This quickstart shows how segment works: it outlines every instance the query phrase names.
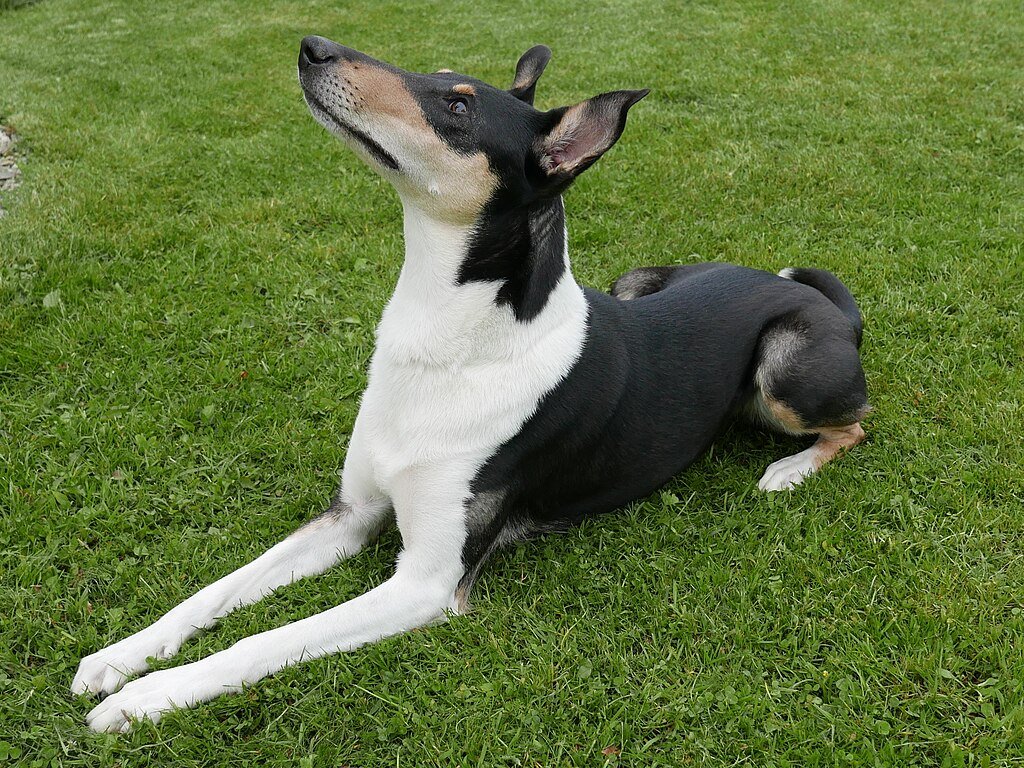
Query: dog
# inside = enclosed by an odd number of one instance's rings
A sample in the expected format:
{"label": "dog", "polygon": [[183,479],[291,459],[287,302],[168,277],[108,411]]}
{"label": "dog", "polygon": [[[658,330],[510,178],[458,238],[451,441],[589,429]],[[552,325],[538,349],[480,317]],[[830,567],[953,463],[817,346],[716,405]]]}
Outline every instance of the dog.
{"label": "dog", "polygon": [[[71,691],[106,696],[86,717],[95,731],[126,731],[133,722],[234,691],[298,662],[358,647],[463,612],[483,565],[497,548],[544,532],[560,530],[649,494],[697,459],[736,412],[786,434],[816,436],[813,446],[770,465],[758,484],[763,490],[786,490],[865,437],[860,422],[869,408],[859,352],[863,322],[851,292],[831,272],[803,267],[770,273],[720,263],[635,269],[616,280],[609,295],[577,285],[570,268],[562,192],[620,138],[629,111],[648,90],[607,92],[569,107],[540,111],[532,106],[536,85],[550,58],[550,49],[538,45],[522,55],[508,91],[448,70],[416,75],[315,35],[301,42],[298,69],[303,95],[314,117],[396,188],[404,209],[405,261],[377,330],[376,345],[336,495],[326,511],[252,562],[205,588],[141,631],[81,660]],[[392,578],[364,594],[318,615],[244,639],[200,661],[125,681],[149,669],[149,658],[171,658],[188,638],[233,610],[357,553],[393,520],[404,543]]]}

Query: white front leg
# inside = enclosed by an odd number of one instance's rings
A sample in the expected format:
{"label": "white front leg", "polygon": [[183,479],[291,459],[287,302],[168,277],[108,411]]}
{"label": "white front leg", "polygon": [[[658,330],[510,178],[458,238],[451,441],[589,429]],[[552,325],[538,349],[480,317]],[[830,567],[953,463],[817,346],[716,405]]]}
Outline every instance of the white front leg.
{"label": "white front leg", "polygon": [[397,518],[406,545],[393,577],[373,590],[321,614],[241,640],[232,647],[194,663],[154,673],[130,683],[95,707],[87,719],[94,731],[127,731],[133,719],[148,718],[156,722],[164,711],[195,704],[236,690],[290,665],[335,652],[350,651],[368,643],[446,618],[447,612],[456,610],[455,590],[464,572],[461,555],[465,534],[463,493],[455,493],[438,477],[429,485],[449,491],[435,495],[426,490],[411,504],[399,505],[411,498],[395,496]]}
{"label": "white front leg", "polygon": [[342,489],[328,510],[253,561],[206,587],[171,610],[145,629],[82,659],[70,689],[76,694],[105,694],[118,690],[129,678],[149,669],[148,657],[166,659],[176,654],[182,644],[200,630],[212,626],[218,620],[238,607],[256,602],[280,587],[304,577],[321,573],[342,559],[352,556],[377,534],[389,519],[390,504],[372,481],[368,458],[357,429],[353,434],[346,460]]}
{"label": "white front leg", "polygon": [[149,668],[148,657],[166,659],[176,654],[182,644],[200,630],[214,625],[218,619],[239,607],[258,601],[278,588],[304,577],[321,573],[340,560],[357,552],[380,527],[381,508],[355,512],[349,507],[336,514],[330,510],[273,547],[255,560],[206,587],[165,614],[153,624],[130,636],[82,659],[70,689],[76,694],[110,693],[121,687],[127,679]]}

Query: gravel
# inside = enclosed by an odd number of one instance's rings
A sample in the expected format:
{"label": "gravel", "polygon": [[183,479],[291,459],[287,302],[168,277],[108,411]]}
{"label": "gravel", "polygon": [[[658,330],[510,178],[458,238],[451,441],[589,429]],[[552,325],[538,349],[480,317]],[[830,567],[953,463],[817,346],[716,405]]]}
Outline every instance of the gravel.
{"label": "gravel", "polygon": [[[7,192],[19,186],[21,173],[16,161],[14,151],[17,137],[13,130],[0,124],[0,193]],[[4,210],[2,204],[2,195],[0,195],[0,216],[4,215]]]}

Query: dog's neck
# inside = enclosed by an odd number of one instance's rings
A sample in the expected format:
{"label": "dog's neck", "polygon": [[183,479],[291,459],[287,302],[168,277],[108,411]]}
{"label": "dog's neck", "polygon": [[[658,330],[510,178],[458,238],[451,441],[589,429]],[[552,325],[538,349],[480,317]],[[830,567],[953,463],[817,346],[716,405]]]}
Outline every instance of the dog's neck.
{"label": "dog's neck", "polygon": [[517,320],[527,322],[543,311],[551,292],[569,268],[567,258],[567,236],[563,203],[560,196],[535,202],[527,206],[485,212],[475,224],[473,237],[458,276],[459,283],[497,281],[501,282],[496,301],[510,306]]}
{"label": "dog's neck", "polygon": [[386,308],[378,332],[378,351],[397,361],[444,366],[486,361],[517,354],[528,341],[567,322],[577,322],[586,315],[585,297],[573,278],[568,259],[564,211],[560,197],[540,205],[497,214],[487,213],[471,224],[455,224],[439,220],[411,201],[403,199],[404,216],[405,260],[393,295]]}

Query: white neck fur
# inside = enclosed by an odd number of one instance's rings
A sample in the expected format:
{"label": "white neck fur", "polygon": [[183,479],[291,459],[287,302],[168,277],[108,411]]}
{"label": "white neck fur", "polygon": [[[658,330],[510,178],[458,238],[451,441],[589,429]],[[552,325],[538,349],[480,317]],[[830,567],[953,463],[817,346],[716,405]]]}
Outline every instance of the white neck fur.
{"label": "white neck fur", "polygon": [[505,359],[525,352],[524,346],[567,323],[579,323],[586,315],[586,302],[582,290],[575,282],[568,262],[567,237],[563,238],[565,271],[540,314],[528,322],[517,321],[510,306],[495,301],[501,283],[497,281],[458,283],[459,272],[473,236],[473,226],[445,223],[427,214],[412,202],[403,198],[404,218],[405,260],[395,290],[384,312],[377,334],[377,354],[387,355],[392,362],[445,367],[478,364]]}

